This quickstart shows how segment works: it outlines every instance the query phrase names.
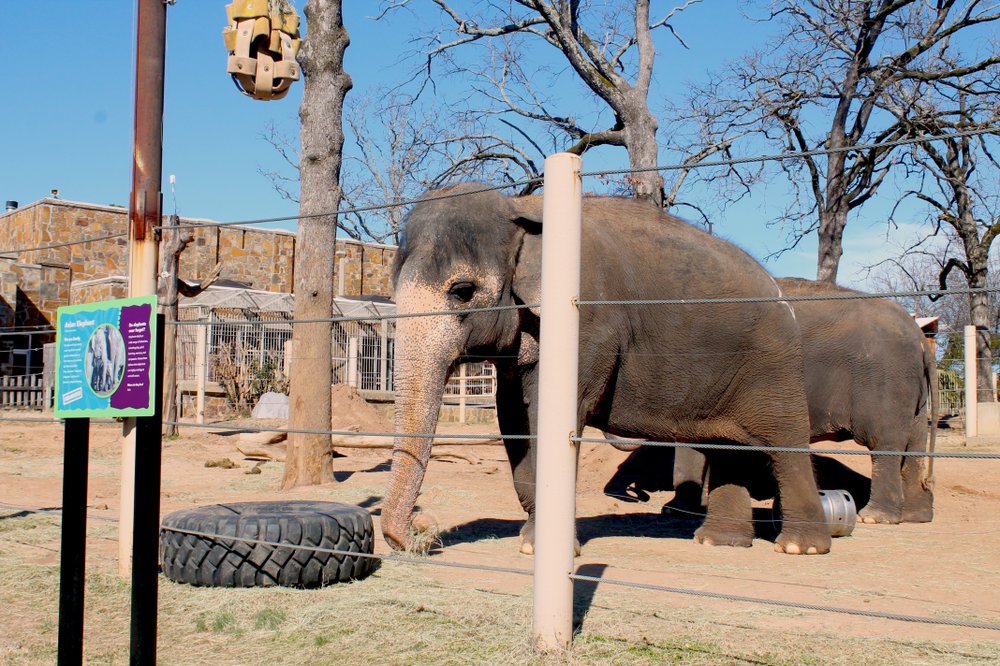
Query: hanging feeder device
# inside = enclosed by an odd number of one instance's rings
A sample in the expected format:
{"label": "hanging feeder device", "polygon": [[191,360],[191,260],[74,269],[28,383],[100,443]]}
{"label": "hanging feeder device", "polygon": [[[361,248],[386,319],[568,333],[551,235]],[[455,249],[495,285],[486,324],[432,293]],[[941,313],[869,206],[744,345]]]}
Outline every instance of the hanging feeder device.
{"label": "hanging feeder device", "polygon": [[292,83],[300,78],[300,68],[296,60],[301,41],[299,34],[299,16],[287,0],[234,0],[226,9],[229,24],[223,31],[225,46],[229,53],[227,69],[240,92],[259,100],[269,100],[280,99],[286,95]]}

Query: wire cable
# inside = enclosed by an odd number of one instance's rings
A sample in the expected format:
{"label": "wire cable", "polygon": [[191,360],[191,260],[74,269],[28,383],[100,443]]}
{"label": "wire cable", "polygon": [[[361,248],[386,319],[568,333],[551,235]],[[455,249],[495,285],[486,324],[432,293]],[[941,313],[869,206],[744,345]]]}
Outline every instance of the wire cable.
{"label": "wire cable", "polygon": [[570,573],[570,579],[596,583],[604,583],[634,588],[733,601],[762,604],[807,610],[811,610],[915,623],[940,625],[1000,631],[1000,624],[946,619],[884,612],[779,600],[690,589],[661,585],[634,582],[630,581]]}

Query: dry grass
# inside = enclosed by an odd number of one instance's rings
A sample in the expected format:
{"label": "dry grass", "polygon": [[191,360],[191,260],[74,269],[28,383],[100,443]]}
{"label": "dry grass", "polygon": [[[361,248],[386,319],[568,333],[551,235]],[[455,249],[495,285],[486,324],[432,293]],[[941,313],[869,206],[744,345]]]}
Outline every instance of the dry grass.
{"label": "dry grass", "polygon": [[[309,591],[277,588],[233,590],[189,587],[161,579],[159,598],[158,655],[162,664],[317,664],[344,663],[401,664],[939,664],[985,664],[1000,661],[1000,644],[969,644],[842,640],[834,635],[766,631],[768,620],[790,611],[732,606],[728,610],[707,612],[695,601],[666,610],[650,611],[647,602],[638,603],[634,591],[617,588],[590,590],[580,598],[581,629],[570,653],[540,657],[531,649],[531,591],[529,578],[513,578],[509,594],[471,587],[424,568],[389,562],[366,580]],[[54,663],[56,656],[58,601],[58,517],[51,514],[8,515],[0,515],[0,626],[0,663],[13,666]],[[129,586],[114,575],[113,562],[90,560],[87,580],[85,661],[89,664],[123,664],[128,662]],[[114,538],[112,525],[92,526],[90,538]]]}

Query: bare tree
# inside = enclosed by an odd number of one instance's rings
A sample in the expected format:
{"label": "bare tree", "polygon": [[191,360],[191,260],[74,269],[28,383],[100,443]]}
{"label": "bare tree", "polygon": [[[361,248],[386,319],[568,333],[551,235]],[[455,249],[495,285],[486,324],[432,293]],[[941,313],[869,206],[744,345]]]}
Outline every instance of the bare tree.
{"label": "bare tree", "polygon": [[164,346],[163,409],[164,419],[163,434],[171,438],[177,434],[177,402],[176,360],[177,356],[177,325],[169,322],[177,321],[179,310],[179,299],[181,295],[188,297],[196,296],[213,284],[220,276],[222,264],[218,262],[212,272],[196,284],[180,279],[178,273],[180,255],[194,239],[194,232],[190,229],[172,229],[178,222],[177,215],[171,215],[170,224],[163,229],[159,245],[159,266],[157,293],[161,312],[166,317]]}
{"label": "bare tree", "polygon": [[[343,58],[350,39],[343,24],[341,0],[308,0],[305,7],[308,30],[299,59],[304,76],[304,90],[301,104],[300,215],[295,251],[294,319],[321,322],[296,324],[293,330],[293,355],[290,382],[289,420],[291,428],[299,430],[326,431],[331,428],[332,326],[328,319],[332,316],[334,251],[337,225],[335,215],[327,214],[338,209],[341,197],[340,176],[344,138],[342,120],[344,100],[353,83],[343,68]],[[282,484],[283,488],[323,483],[332,480],[331,440],[329,435],[294,433],[289,436],[287,457]]]}
{"label": "bare tree", "polygon": [[[530,151],[487,129],[470,114],[445,112],[435,106],[423,107],[414,100],[383,91],[357,99],[346,106],[345,121],[346,139],[341,180],[342,212],[337,218],[337,228],[356,240],[396,243],[406,208],[396,202],[412,200],[427,190],[463,179],[476,179],[492,182],[522,182],[521,193],[531,192],[541,180],[538,165],[545,155]],[[298,203],[299,175],[298,147],[272,122],[261,134],[287,165],[282,169],[257,169],[283,198]]]}
{"label": "bare tree", "polygon": [[[463,14],[454,4],[445,0],[427,0],[438,6],[454,33],[442,31],[427,38],[423,84],[433,83],[433,65],[452,56],[457,49],[476,43],[492,42],[493,46],[487,53],[487,64],[476,69],[456,67],[466,74],[472,73],[479,81],[477,91],[494,103],[494,111],[516,119],[541,122],[561,138],[559,149],[578,154],[599,146],[619,146],[627,149],[630,167],[649,170],[633,173],[628,182],[634,194],[663,206],[665,195],[663,178],[656,169],[658,152],[657,135],[659,123],[647,104],[656,54],[653,33],[661,29],[674,33],[670,21],[681,11],[701,1],[689,0],[655,18],[651,17],[649,0],[597,4],[579,0],[512,0],[484,5],[482,13]],[[523,70],[523,54],[528,52],[528,39],[551,46],[585,87],[613,118],[603,127],[597,119],[589,129],[580,117],[581,96],[554,102],[538,91],[539,70]],[[404,8],[417,0],[398,0],[387,4],[393,9]],[[515,127],[526,139],[529,132]],[[556,106],[569,110],[554,112]]]}
{"label": "bare tree", "polygon": [[[1000,176],[1000,166],[990,149],[997,141],[988,134],[968,136],[966,130],[979,130],[1000,136],[1000,72],[985,72],[960,78],[953,87],[934,80],[914,80],[902,82],[892,90],[886,105],[910,136],[939,135],[948,138],[914,144],[905,155],[906,165],[915,176],[918,186],[905,192],[903,198],[915,198],[930,210],[935,234],[943,228],[951,241],[940,259],[939,286],[946,289],[952,271],[958,271],[970,289],[983,289],[990,285],[990,250],[1000,231],[1000,204],[996,184]],[[973,293],[968,298],[968,321],[977,328],[977,352],[981,400],[995,400],[995,389],[992,385],[991,331],[996,323],[994,300],[989,293]],[[955,61],[944,49],[939,55],[944,67],[956,68]]]}
{"label": "bare tree", "polygon": [[[832,150],[836,152],[781,162],[781,166],[795,193],[793,204],[783,217],[794,225],[792,247],[811,232],[818,231],[817,279],[836,282],[847,217],[874,196],[899,157],[890,143],[907,135],[908,129],[880,108],[887,92],[903,81],[934,81],[944,85],[956,85],[960,77],[994,68],[1000,61],[994,49],[984,49],[982,57],[971,53],[949,67],[944,60],[932,58],[935,51],[964,37],[972,28],[998,20],[1000,11],[994,3],[978,0],[771,0],[768,20],[781,21],[778,39],[735,63],[725,82],[713,81],[714,90],[735,90],[724,102],[734,123],[752,128],[768,142],[784,151]],[[856,147],[874,143],[872,149]]]}
{"label": "bare tree", "polygon": [[385,93],[376,102],[369,96],[352,105],[347,116],[347,124],[352,144],[347,156],[343,183],[345,202],[350,208],[373,208],[366,211],[344,215],[342,223],[353,237],[396,243],[406,209],[401,206],[379,207],[384,203],[413,199],[424,191],[458,180],[469,179],[512,181],[539,177],[538,156],[487,130],[476,119],[460,114],[446,114],[435,106],[423,108],[415,100]]}

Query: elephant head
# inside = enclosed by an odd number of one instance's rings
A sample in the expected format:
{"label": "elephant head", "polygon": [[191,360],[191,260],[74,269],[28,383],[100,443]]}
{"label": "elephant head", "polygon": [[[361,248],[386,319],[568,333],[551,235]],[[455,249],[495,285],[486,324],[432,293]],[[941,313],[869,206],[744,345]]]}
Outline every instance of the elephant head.
{"label": "elephant head", "polygon": [[[395,437],[390,480],[382,508],[381,521],[384,537],[393,548],[406,548],[410,542],[410,520],[430,457],[433,440],[425,436],[435,431],[444,388],[453,367],[465,357],[487,358],[516,350],[522,317],[533,316],[517,309],[481,310],[485,308],[539,303],[541,200],[536,198],[511,199],[493,192],[462,193],[476,188],[466,185],[429,193],[407,216],[394,268],[395,297],[398,314],[394,375],[395,397]],[[444,195],[459,195],[452,198],[435,198]]]}

